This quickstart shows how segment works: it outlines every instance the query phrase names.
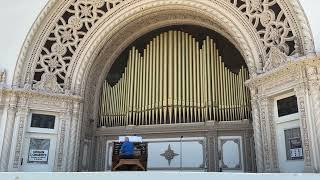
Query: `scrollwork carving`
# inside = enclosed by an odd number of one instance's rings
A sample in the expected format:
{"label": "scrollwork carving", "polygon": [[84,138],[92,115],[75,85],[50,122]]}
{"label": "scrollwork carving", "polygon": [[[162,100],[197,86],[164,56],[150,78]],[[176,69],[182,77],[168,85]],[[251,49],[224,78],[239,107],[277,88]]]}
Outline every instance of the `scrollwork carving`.
{"label": "scrollwork carving", "polygon": [[274,47],[278,48],[288,56],[295,54],[300,50],[296,46],[297,42],[295,38],[296,34],[292,28],[290,21],[287,17],[286,12],[282,8],[278,0],[230,0],[231,3],[239,9],[242,13],[249,21],[257,32],[257,34],[262,42],[264,47],[265,57],[268,57]]}
{"label": "scrollwork carving", "polygon": [[66,10],[63,15],[59,18],[50,34],[49,35],[46,42],[42,48],[40,55],[37,60],[35,70],[34,68],[35,74],[33,80],[34,88],[40,90],[45,90],[45,91],[61,93],[65,87],[65,83],[71,62],[73,56],[78,49],[79,45],[86,35],[89,30],[96,24],[99,19],[116,6],[125,0],[75,0]]}
{"label": "scrollwork carving", "polygon": [[[59,88],[65,89],[69,89],[70,84],[66,80],[71,77],[70,73],[73,69],[74,59],[75,52],[79,50],[79,46],[83,40],[90,36],[87,34],[97,25],[99,20],[108,15],[111,10],[124,4],[134,4],[129,0],[77,0],[69,3],[64,13],[56,21],[54,26],[48,35],[46,41],[42,47],[36,62],[35,68],[29,71],[35,74],[29,76],[33,77],[33,84],[35,88],[41,90],[45,89],[61,93],[63,91]],[[284,54],[288,56],[300,53],[302,45],[297,39],[300,31],[296,31],[296,25],[291,23],[294,18],[290,16],[288,6],[285,2],[278,0],[230,0],[218,2],[220,3],[237,8],[242,15],[249,20],[252,29],[256,31],[256,35],[260,40],[264,54],[262,59],[268,60],[273,58],[269,58],[273,53],[273,48],[277,48]],[[49,78],[51,83],[54,79],[57,83],[49,87],[43,85]],[[270,65],[270,62],[264,61],[268,64],[266,69],[277,66],[278,65]],[[250,64],[250,68],[254,65]],[[285,62],[283,60],[279,62]]]}

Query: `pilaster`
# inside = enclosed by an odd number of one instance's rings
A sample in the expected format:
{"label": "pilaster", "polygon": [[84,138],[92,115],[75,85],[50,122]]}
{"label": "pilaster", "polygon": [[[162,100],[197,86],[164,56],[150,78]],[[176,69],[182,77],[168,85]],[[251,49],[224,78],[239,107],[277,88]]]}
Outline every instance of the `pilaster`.
{"label": "pilaster", "polygon": [[78,115],[79,107],[77,103],[72,104],[74,103],[69,102],[68,106],[72,112],[71,119],[70,118],[71,124],[70,122],[69,137],[69,146],[68,150],[67,171],[70,172],[75,171],[75,167],[74,169],[75,163],[75,147],[77,139],[76,140],[77,134],[78,120],[79,122]]}
{"label": "pilaster", "polygon": [[251,97],[252,111],[252,115],[253,121],[252,119],[254,134],[254,139],[256,158],[257,172],[264,172],[264,156],[262,138],[261,120],[260,117],[260,111],[257,93],[257,91],[255,88],[251,88]]}
{"label": "pilaster", "polygon": [[60,124],[58,132],[58,139],[56,156],[55,171],[64,172],[62,171],[67,171],[67,165],[68,161],[67,156],[68,152],[69,132],[68,134],[70,128],[71,114],[70,109],[67,108],[65,112],[61,112],[59,115]]}
{"label": "pilaster", "polygon": [[271,171],[274,172],[280,172],[279,166],[278,153],[276,138],[275,119],[274,105],[274,101],[273,97],[269,97],[268,100],[268,122],[267,120],[268,128],[268,137],[270,147],[271,161]]}
{"label": "pilaster", "polygon": [[83,109],[83,103],[77,102],[74,103],[77,105],[74,105],[74,117],[78,119],[77,128],[76,139],[75,148],[74,152],[75,150],[74,166],[74,170],[77,171],[79,170],[80,156],[81,158],[80,154],[81,136],[81,130],[83,118],[82,119]]}
{"label": "pilaster", "polygon": [[269,142],[270,135],[268,132],[268,99],[265,97],[261,97],[259,100],[260,111],[261,125],[261,138],[262,136],[260,143],[262,143],[263,152],[263,156],[264,168],[262,172],[272,172],[271,161],[271,148]]}
{"label": "pilaster", "polygon": [[17,102],[17,97],[14,95],[10,96],[9,96],[7,100],[8,100],[7,116],[5,128],[3,143],[0,160],[0,170],[1,172],[8,171],[8,167],[10,154],[12,141],[14,126],[16,112]]}
{"label": "pilaster", "polygon": [[298,85],[295,89],[296,94],[297,98],[300,117],[301,128],[302,138],[304,150],[304,156],[305,172],[312,172],[319,171],[319,139],[320,141],[319,135],[320,131],[318,129],[320,126],[320,118],[317,116],[320,115],[320,111],[317,109],[320,107],[319,96],[319,85],[317,85],[313,82],[310,87],[310,97],[309,95],[307,87],[303,84]]}
{"label": "pilaster", "polygon": [[14,132],[12,139],[12,145],[11,149],[9,167],[9,171],[19,171],[19,170],[21,166],[22,157],[22,153],[26,128],[27,128],[27,119],[29,111],[28,106],[28,97],[23,95],[19,97],[19,98],[17,111],[15,119]]}

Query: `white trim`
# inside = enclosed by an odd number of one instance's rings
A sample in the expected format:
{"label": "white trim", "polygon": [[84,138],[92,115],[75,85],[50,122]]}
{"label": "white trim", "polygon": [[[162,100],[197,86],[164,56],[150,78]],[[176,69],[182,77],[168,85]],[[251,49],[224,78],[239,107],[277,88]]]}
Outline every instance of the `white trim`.
{"label": "white trim", "polygon": [[[219,136],[218,139],[218,152],[219,150],[222,157],[221,141],[222,140],[233,140],[238,139],[240,144],[240,150],[239,148],[240,158],[239,156],[241,163],[240,161],[241,166],[241,170],[224,170],[224,172],[244,172],[245,167],[243,166],[245,166],[244,162],[244,158],[243,143],[242,136]],[[219,165],[220,167],[220,164]]]}
{"label": "white trim", "polygon": [[[299,117],[299,112],[292,114],[280,117],[278,115],[278,110],[277,101],[279,100],[293,96],[297,96],[296,95],[294,92],[291,92],[277,96],[273,99],[274,111],[274,120],[276,124],[285,123],[290,121],[299,120],[300,116]],[[298,103],[297,101],[297,105],[298,107]]]}
{"label": "white trim", "polygon": [[[59,120],[59,115],[58,113],[50,112],[45,111],[31,110],[29,114],[28,115],[28,120],[27,124],[28,124],[26,133],[34,133],[51,134],[58,134]],[[55,118],[54,129],[44,128],[39,128],[31,127],[32,114],[37,114],[50,115],[55,116]]]}

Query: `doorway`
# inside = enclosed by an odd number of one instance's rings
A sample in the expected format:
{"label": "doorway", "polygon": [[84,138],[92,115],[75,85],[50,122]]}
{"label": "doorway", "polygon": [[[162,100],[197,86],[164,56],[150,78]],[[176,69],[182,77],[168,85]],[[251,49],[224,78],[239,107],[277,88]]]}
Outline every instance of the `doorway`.
{"label": "doorway", "polygon": [[57,137],[58,121],[57,116],[53,113],[42,113],[41,111],[37,112],[33,111],[35,112],[30,113],[28,120],[28,127],[26,131],[23,143],[23,147],[22,156],[21,161],[20,159],[21,170],[27,172],[47,172],[54,171],[54,165],[55,153]]}
{"label": "doorway", "polygon": [[22,171],[27,172],[48,172],[53,171],[54,163],[55,151],[56,143],[56,139],[55,135],[46,134],[32,133],[28,133],[25,137],[23,155],[21,160],[22,170]]}

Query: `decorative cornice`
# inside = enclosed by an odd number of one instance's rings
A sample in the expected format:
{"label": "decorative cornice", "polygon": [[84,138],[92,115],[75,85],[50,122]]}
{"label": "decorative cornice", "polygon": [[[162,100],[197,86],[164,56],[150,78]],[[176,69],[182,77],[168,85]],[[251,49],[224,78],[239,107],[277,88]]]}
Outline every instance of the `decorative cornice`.
{"label": "decorative cornice", "polygon": [[164,125],[166,124],[159,125],[141,126],[137,126],[115,127],[109,128],[101,127],[103,128],[98,128],[95,135],[98,136],[111,135],[118,136],[116,135],[131,134],[156,134],[179,133],[185,133],[187,132],[192,133],[203,132],[203,133],[213,129],[218,130],[240,130],[238,129],[245,130],[252,130],[252,126],[249,120],[241,120],[237,121],[222,121],[220,122],[210,121],[203,123],[191,123],[171,125]]}
{"label": "decorative cornice", "polygon": [[10,96],[27,97],[31,98],[33,97],[51,99],[57,100],[72,101],[83,102],[83,98],[79,96],[70,94],[64,94],[54,93],[42,92],[30,89],[18,88],[14,88],[0,87],[0,94]]}
{"label": "decorative cornice", "polygon": [[279,80],[279,77],[292,76],[292,75],[299,76],[298,72],[296,70],[299,68],[304,67],[308,65],[312,65],[319,66],[320,64],[320,54],[315,54],[317,55],[311,55],[293,58],[294,57],[288,57],[287,64],[281,65],[278,67],[270,71],[252,78],[246,82],[246,85],[251,88],[255,88],[256,87],[261,86],[268,82],[275,81]]}

